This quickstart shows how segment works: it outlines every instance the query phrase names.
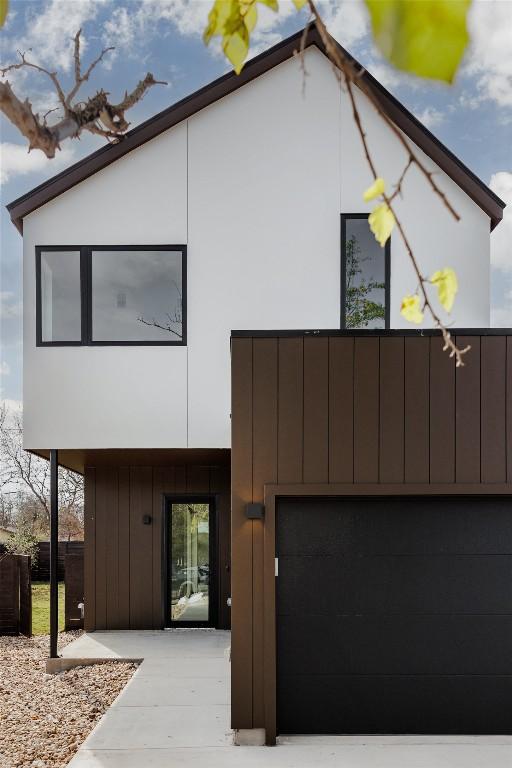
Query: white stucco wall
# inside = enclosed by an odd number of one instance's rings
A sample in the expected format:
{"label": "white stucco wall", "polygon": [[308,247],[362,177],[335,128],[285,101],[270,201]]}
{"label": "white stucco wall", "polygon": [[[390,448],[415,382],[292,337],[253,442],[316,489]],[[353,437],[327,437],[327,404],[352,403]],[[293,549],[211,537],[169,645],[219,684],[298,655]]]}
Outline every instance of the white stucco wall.
{"label": "white stucco wall", "polygon": [[[285,63],[101,171],[27,217],[24,223],[24,378],[25,448],[230,447],[230,329],[337,328],[340,316],[340,212],[365,211],[361,196],[370,179],[345,100],[325,58],[315,49],[308,50],[306,94],[302,95],[302,75],[296,60]],[[35,245],[150,244],[188,245],[188,347],[35,347]],[[489,325],[489,218],[440,170],[437,178],[463,218],[457,225],[413,170],[399,206],[425,273],[449,264],[458,271],[461,289],[453,317],[456,325],[468,327]],[[403,158],[395,139],[361,98],[370,140],[387,179],[394,180]],[[391,326],[406,326],[399,314],[400,297],[416,285],[397,235],[392,238]]]}

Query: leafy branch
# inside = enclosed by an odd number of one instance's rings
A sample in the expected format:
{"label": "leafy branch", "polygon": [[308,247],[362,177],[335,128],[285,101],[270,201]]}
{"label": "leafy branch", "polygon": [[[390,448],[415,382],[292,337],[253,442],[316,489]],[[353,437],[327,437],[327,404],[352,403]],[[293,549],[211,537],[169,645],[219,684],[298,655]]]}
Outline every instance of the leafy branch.
{"label": "leafy branch", "polygon": [[[101,89],[85,101],[73,102],[79,90],[89,79],[91,73],[113,47],[105,48],[82,73],[80,47],[81,29],[74,36],[74,84],[66,95],[57,74],[29,60],[26,52],[18,51],[20,61],[0,69],[0,74],[3,78],[10,72],[24,68],[31,69],[45,75],[50,79],[58,99],[59,107],[50,110],[41,118],[34,112],[28,98],[23,101],[16,95],[8,81],[0,82],[0,109],[28,141],[29,150],[40,149],[49,158],[53,158],[63,140],[69,138],[77,138],[83,130],[105,137],[110,142],[119,142],[130,126],[125,116],[125,112],[141,100],[148,89],[157,84],[167,84],[157,80],[148,72],[131,93],[126,92],[122,101],[113,105],[109,100],[109,93]],[[47,116],[57,110],[62,110],[63,116],[58,122],[48,126]]]}
{"label": "leafy branch", "polygon": [[[469,345],[462,349],[458,347],[428,296],[427,286],[434,281],[434,276],[430,280],[422,274],[403,225],[397,214],[394,204],[394,200],[401,190],[404,179],[412,166],[416,166],[457,222],[461,218],[452,207],[446,196],[438,186],[432,174],[423,163],[408,141],[385,113],[374,94],[361,77],[362,71],[358,70],[353,62],[342,51],[328,32],[315,4],[314,0],[306,0],[327,54],[333,64],[336,76],[345,87],[350,101],[353,118],[361,140],[365,157],[374,180],[374,185],[366,194],[366,201],[380,196],[384,202],[370,215],[370,224],[377,238],[383,246],[395,224],[417,277],[421,297],[407,297],[402,306],[402,312],[407,319],[421,322],[425,310],[429,312],[436,328],[441,331],[444,342],[444,351],[448,350],[451,357],[455,357],[457,367],[464,365],[463,356],[469,349]],[[372,156],[354,93],[355,82],[370,101],[380,116],[391,129],[407,152],[407,162],[399,178],[395,191],[391,194],[386,193],[384,183],[377,171],[376,165]],[[300,53],[304,53],[305,40],[303,35]],[[439,294],[446,287],[444,282],[438,288]],[[450,270],[447,275],[453,280],[454,273]],[[453,303],[453,295],[445,305]],[[458,289],[455,281],[453,294]]]}

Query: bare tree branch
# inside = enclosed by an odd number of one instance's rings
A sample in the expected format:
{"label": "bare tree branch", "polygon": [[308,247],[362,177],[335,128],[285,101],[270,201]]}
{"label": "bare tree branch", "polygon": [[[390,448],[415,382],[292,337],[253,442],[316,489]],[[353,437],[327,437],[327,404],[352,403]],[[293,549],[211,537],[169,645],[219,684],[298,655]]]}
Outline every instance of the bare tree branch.
{"label": "bare tree branch", "polygon": [[141,100],[149,88],[158,84],[167,84],[162,81],[157,81],[150,72],[139,82],[131,93],[126,92],[123,100],[118,104],[111,104],[108,98],[109,94],[102,88],[84,102],[72,103],[82,85],[88,80],[93,70],[113,47],[105,48],[82,75],[80,52],[81,29],[74,36],[74,85],[66,96],[56,73],[28,60],[25,53],[19,52],[21,61],[0,69],[0,74],[3,78],[11,71],[27,67],[47,75],[53,83],[63,114],[62,119],[53,125],[47,125],[47,116],[55,110],[48,110],[40,121],[38,114],[34,113],[28,99],[23,101],[17,97],[8,81],[0,82],[0,109],[28,141],[29,150],[40,149],[49,158],[53,158],[62,141],[68,138],[76,138],[85,130],[103,137],[110,141],[120,141],[130,125],[125,116],[125,112]]}

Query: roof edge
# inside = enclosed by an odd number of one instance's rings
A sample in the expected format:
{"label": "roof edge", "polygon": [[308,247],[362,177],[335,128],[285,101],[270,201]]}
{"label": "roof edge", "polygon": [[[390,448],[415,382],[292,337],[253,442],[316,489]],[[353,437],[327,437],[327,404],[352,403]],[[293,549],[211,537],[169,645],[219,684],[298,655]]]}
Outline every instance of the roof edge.
{"label": "roof edge", "polygon": [[[30,213],[135,149],[203,109],[240,88],[294,55],[302,43],[305,32],[301,30],[250,60],[245,65],[239,76],[232,71],[220,77],[150,118],[127,133],[119,143],[102,147],[13,201],[6,206],[17,229],[23,234],[23,218]],[[501,221],[506,204],[453,153],[441,142],[349,53],[338,42],[334,41],[341,53],[355,64],[365,82],[371,89],[383,110],[404,133],[448,175],[491,219],[491,230]],[[325,47],[316,28],[312,25],[306,33],[305,47],[314,45],[326,56]]]}

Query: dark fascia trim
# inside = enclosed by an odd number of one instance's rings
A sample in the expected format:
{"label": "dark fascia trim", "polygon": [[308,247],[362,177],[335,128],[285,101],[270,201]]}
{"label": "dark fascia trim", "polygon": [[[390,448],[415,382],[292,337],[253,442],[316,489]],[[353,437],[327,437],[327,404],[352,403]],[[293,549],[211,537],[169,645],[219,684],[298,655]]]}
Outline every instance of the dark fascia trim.
{"label": "dark fascia trim", "polygon": [[[414,329],[319,329],[285,330],[231,330],[231,339],[240,338],[286,338],[309,337],[424,337],[441,336],[441,331],[436,329]],[[476,337],[493,336],[512,336],[512,328],[449,328],[452,336]]]}
{"label": "dark fascia trim", "polygon": [[[141,145],[253,80],[293,56],[300,45],[304,34],[303,29],[247,62],[239,76],[231,72],[217,79],[141,124],[128,133],[119,143],[103,147],[7,205],[12,221],[22,234],[23,218],[30,213]],[[344,49],[334,40],[341,53],[354,62],[360,71],[360,76],[377,97],[383,110],[407,136],[465,191],[468,195],[490,217],[492,230],[503,217],[504,202],[495,194]],[[314,25],[307,31],[306,47],[314,45],[326,55],[326,50]]]}

